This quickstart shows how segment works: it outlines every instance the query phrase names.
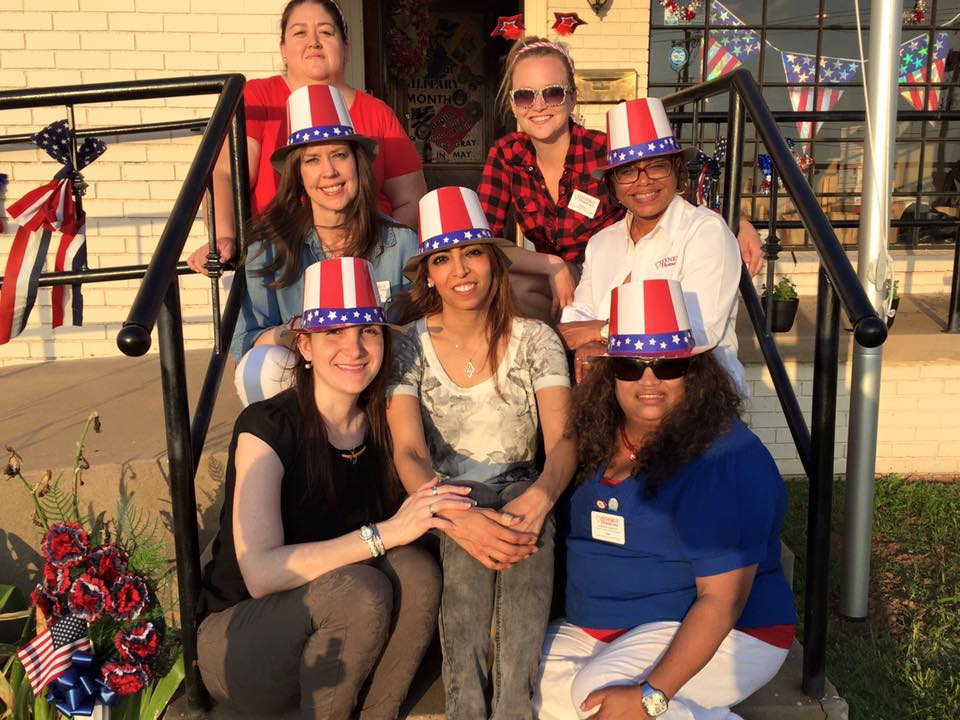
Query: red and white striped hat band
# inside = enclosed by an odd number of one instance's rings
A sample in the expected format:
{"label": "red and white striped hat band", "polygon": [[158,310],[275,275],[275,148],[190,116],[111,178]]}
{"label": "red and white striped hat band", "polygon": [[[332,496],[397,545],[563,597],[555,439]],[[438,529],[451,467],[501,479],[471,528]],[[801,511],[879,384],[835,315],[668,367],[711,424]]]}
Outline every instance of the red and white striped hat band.
{"label": "red and white striped hat band", "polygon": [[428,193],[419,200],[419,244],[421,253],[444,249],[455,245],[483,240],[493,236],[478,197],[474,190],[462,187],[442,187]]}
{"label": "red and white striped hat band", "polygon": [[655,97],[624,101],[607,112],[607,150],[606,159],[608,167],[629,163],[640,159],[676,153],[682,149],[674,136],[672,126],[661,101]]}
{"label": "red and white striped hat band", "polygon": [[385,323],[384,313],[377,290],[373,267],[365,258],[343,257],[319,261],[305,268],[303,310],[298,329],[307,332],[343,326]]}
{"label": "red and white striped hat band", "polygon": [[619,286],[612,291],[611,298],[608,350],[609,356],[638,357],[649,358],[686,356],[694,353],[695,342],[684,299],[683,290],[679,281],[667,279],[653,279],[629,283]]}

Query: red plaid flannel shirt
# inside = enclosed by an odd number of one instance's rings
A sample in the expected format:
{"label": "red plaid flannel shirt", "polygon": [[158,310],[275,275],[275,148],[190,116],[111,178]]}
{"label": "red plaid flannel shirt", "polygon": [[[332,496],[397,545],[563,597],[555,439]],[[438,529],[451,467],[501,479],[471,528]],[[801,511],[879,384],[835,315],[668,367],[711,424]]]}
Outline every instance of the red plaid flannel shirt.
{"label": "red plaid flannel shirt", "polygon": [[[538,251],[558,255],[568,262],[582,264],[586,245],[592,235],[623,217],[625,211],[607,191],[602,181],[591,178],[591,172],[605,162],[606,134],[571,123],[571,139],[559,185],[559,202],[555,203],[549,193],[536,162],[534,146],[526,133],[517,132],[499,139],[489,151],[478,190],[479,197],[495,237],[503,235],[510,207],[524,236],[532,242]],[[567,207],[573,192],[578,189],[601,200],[593,219],[587,217]]]}

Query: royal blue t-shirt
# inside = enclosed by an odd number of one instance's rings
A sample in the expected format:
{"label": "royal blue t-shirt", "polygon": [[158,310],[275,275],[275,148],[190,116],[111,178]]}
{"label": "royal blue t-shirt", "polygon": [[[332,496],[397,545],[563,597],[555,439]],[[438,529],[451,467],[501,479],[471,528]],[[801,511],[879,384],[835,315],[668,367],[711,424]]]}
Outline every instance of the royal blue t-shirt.
{"label": "royal blue t-shirt", "polygon": [[[624,629],[655,621],[681,621],[697,597],[695,578],[723,573],[757,563],[758,568],[747,604],[736,626],[749,629],[797,622],[792,594],[780,567],[780,528],[787,502],[785,485],[772,458],[759,439],[741,422],[737,420],[728,432],[718,437],[706,452],[677,470],[650,501],[644,498],[646,476],[628,478],[615,486],[602,484],[602,466],[574,492],[570,507],[570,529],[567,540],[567,570],[566,611],[569,622],[592,629]],[[592,539],[590,514],[595,511],[619,515],[625,520],[625,545]]]}

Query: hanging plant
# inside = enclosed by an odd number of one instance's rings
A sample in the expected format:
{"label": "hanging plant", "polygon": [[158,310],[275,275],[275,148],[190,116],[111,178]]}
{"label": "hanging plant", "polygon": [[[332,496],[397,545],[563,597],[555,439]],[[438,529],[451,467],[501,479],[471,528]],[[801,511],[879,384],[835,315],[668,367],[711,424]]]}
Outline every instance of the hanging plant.
{"label": "hanging plant", "polygon": [[903,24],[908,25],[916,25],[924,23],[926,19],[927,8],[927,4],[926,0],[916,0],[912,10],[904,11],[902,16]]}
{"label": "hanging plant", "polygon": [[417,75],[425,65],[429,42],[429,13],[426,3],[409,0],[396,0],[392,4],[389,29],[386,40],[389,70],[394,76],[403,80],[408,80]]}
{"label": "hanging plant", "polygon": [[681,4],[674,0],[660,0],[666,15],[676,22],[689,22],[694,20],[700,7],[702,4],[702,0],[693,0],[685,4]]}

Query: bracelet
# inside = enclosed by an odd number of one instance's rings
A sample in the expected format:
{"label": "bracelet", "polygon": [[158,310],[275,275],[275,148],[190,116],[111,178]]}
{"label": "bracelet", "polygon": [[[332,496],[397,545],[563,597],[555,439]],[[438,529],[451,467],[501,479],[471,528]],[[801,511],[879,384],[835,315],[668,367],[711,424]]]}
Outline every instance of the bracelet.
{"label": "bracelet", "polygon": [[371,528],[373,533],[373,541],[375,544],[378,551],[378,556],[382,556],[386,554],[386,549],[384,545],[378,529],[375,524],[371,524]]}

